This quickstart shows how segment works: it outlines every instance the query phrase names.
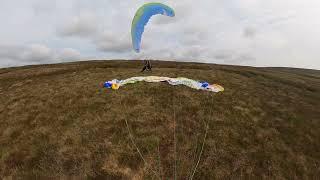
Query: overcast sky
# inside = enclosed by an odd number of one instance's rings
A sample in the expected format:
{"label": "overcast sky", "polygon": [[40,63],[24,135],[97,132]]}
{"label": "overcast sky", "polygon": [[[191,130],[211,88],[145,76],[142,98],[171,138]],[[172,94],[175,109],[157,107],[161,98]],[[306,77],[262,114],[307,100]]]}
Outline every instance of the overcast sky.
{"label": "overcast sky", "polygon": [[141,53],[137,54],[131,48],[130,28],[132,19],[136,10],[146,2],[152,2],[145,0],[0,0],[0,67],[18,66],[30,64],[56,63],[92,59],[139,59],[148,58],[164,60],[191,61],[225,64],[260,66],[281,66],[320,69],[320,0],[179,0],[157,0],[172,7],[177,15],[173,18],[162,16],[153,17],[147,26],[142,41]]}

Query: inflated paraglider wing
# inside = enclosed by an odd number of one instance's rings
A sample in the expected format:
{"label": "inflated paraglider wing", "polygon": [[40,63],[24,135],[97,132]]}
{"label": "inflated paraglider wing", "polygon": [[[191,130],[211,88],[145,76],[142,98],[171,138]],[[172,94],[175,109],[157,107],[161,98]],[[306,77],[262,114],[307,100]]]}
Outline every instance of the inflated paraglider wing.
{"label": "inflated paraglider wing", "polygon": [[134,49],[137,53],[140,51],[140,47],[142,35],[143,34],[145,25],[147,24],[150,18],[154,15],[160,14],[172,17],[175,16],[174,10],[168,6],[160,3],[147,3],[140,7],[136,13],[132,22],[131,32],[132,38],[132,44]]}

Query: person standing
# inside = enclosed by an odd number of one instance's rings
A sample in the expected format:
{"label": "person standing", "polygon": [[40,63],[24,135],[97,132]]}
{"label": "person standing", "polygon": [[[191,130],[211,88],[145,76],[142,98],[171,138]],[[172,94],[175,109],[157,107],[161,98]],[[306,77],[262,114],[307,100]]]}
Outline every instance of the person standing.
{"label": "person standing", "polygon": [[140,71],[143,72],[146,70],[149,71],[152,71],[152,66],[150,60],[144,60],[144,66],[142,70]]}

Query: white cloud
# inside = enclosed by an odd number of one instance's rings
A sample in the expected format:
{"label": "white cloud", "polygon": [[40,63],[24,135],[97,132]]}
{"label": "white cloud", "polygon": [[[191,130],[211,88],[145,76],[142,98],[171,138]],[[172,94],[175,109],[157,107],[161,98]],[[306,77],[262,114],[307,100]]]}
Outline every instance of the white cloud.
{"label": "white cloud", "polygon": [[57,30],[59,35],[63,37],[71,36],[76,37],[87,37],[95,34],[98,30],[98,25],[96,17],[92,14],[88,13],[85,13],[78,16],[75,16],[70,18]]}
{"label": "white cloud", "polygon": [[52,49],[43,44],[19,45],[8,45],[0,44],[0,67],[4,67],[21,65],[36,64],[43,64],[61,62],[65,61],[80,60],[81,56],[80,52],[76,50],[71,48],[57,49]]}
{"label": "white cloud", "polygon": [[32,44],[27,46],[15,45],[6,45],[2,44],[1,46],[0,44],[0,58],[3,59],[7,59],[24,62],[39,62],[43,61],[44,62],[52,59],[52,50],[47,47],[43,45],[37,44]]}
{"label": "white cloud", "polygon": [[253,38],[256,34],[257,32],[255,28],[251,27],[245,27],[245,29],[243,31],[243,36],[247,38]]}
{"label": "white cloud", "polygon": [[130,28],[132,19],[137,8],[150,0],[97,0],[93,1],[83,0],[58,0],[54,1],[44,0],[2,0],[0,8],[0,20],[2,24],[0,31],[1,44],[6,44],[5,48],[0,50],[1,65],[7,64],[18,65],[30,62],[58,62],[62,59],[73,60],[86,57],[107,58],[145,58],[179,60],[190,60],[217,63],[265,66],[287,66],[320,69],[318,42],[320,42],[320,22],[317,18],[320,14],[320,2],[316,0],[303,1],[299,0],[285,0],[281,1],[275,0],[232,0],[228,1],[214,0],[201,0],[196,2],[192,0],[163,0],[162,2],[174,8],[176,13],[174,18],[159,16],[153,17],[146,27],[142,42],[141,54],[136,54],[131,48]]}
{"label": "white cloud", "polygon": [[24,50],[24,51],[17,53],[21,53],[21,59],[26,60],[24,61],[39,62],[43,61],[42,62],[46,61],[51,60],[53,51],[52,53],[51,49],[44,45],[38,44],[33,44],[29,46],[27,46]]}
{"label": "white cloud", "polygon": [[93,41],[93,42],[96,46],[98,50],[106,52],[121,53],[131,51],[131,40],[129,34],[124,36],[114,36],[114,34],[110,32],[106,32],[99,34]]}
{"label": "white cloud", "polygon": [[77,51],[77,50],[70,48],[65,48],[61,50],[58,54],[58,58],[63,61],[69,61],[80,60],[81,56],[80,52]]}

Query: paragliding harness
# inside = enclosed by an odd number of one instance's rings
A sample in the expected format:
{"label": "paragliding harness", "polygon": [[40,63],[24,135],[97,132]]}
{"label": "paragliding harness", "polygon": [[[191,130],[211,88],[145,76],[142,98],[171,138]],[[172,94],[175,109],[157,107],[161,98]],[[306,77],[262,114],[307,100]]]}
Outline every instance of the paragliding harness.
{"label": "paragliding harness", "polygon": [[149,71],[152,71],[152,66],[150,60],[144,60],[144,66],[142,70],[140,71],[143,72],[146,70]]}

